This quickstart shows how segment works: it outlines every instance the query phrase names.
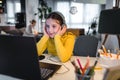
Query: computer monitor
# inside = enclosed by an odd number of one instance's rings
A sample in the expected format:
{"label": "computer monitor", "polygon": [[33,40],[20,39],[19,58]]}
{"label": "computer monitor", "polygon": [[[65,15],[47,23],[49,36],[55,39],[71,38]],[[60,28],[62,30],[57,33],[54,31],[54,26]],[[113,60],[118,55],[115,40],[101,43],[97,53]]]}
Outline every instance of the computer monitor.
{"label": "computer monitor", "polygon": [[107,10],[102,10],[100,14],[99,20],[98,31],[99,33],[104,34],[120,34],[120,29],[119,31],[120,25],[120,9],[105,9]]}

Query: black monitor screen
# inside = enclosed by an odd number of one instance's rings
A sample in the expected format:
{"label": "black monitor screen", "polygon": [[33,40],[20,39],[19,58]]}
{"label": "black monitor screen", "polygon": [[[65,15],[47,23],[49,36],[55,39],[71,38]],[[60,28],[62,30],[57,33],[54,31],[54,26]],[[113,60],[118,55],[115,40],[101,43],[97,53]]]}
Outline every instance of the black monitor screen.
{"label": "black monitor screen", "polygon": [[102,10],[100,14],[99,20],[98,31],[99,33],[108,34],[120,34],[120,9],[108,9],[106,10]]}

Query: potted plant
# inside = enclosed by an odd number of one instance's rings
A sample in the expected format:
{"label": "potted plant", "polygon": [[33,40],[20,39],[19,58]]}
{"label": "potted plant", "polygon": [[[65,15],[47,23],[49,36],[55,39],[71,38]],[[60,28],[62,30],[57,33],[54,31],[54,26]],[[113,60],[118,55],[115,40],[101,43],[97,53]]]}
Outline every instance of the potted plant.
{"label": "potted plant", "polygon": [[38,8],[38,12],[34,14],[36,15],[39,15],[39,19],[41,19],[41,22],[46,19],[47,15],[51,12],[52,12],[52,8],[47,6],[47,2],[46,4],[45,0],[41,0],[40,3],[39,7]]}

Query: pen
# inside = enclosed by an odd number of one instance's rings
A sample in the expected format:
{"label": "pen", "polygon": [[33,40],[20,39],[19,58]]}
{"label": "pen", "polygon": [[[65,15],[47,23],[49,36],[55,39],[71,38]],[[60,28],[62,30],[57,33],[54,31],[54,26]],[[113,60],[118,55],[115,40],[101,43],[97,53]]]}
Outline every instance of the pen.
{"label": "pen", "polygon": [[117,59],[119,59],[120,51],[119,49],[117,49],[118,51],[116,55],[117,55],[116,58]]}
{"label": "pen", "polygon": [[96,60],[93,67],[95,67],[98,61],[99,60]]}
{"label": "pen", "polygon": [[120,53],[115,54],[117,55],[116,58],[116,59],[120,59],[119,58]]}
{"label": "pen", "polygon": [[81,74],[81,71],[80,70],[76,65],[74,61],[71,62],[75,69],[75,73],[76,72],[79,74]]}
{"label": "pen", "polygon": [[96,60],[93,66],[87,69],[87,70],[85,74],[86,75],[92,75],[94,71],[94,69],[98,61],[99,60]]}
{"label": "pen", "polygon": [[83,71],[85,74],[85,70],[89,67],[90,60],[88,55],[87,60],[87,61],[84,67]]}
{"label": "pen", "polygon": [[83,68],[81,64],[79,59],[77,59],[77,61],[82,72],[83,74],[83,71],[84,73]]}
{"label": "pen", "polygon": [[112,55],[109,49],[108,52],[110,56],[111,58],[112,56]]}
{"label": "pen", "polygon": [[107,53],[107,51],[104,45],[102,45],[103,50],[106,56],[108,56]]}

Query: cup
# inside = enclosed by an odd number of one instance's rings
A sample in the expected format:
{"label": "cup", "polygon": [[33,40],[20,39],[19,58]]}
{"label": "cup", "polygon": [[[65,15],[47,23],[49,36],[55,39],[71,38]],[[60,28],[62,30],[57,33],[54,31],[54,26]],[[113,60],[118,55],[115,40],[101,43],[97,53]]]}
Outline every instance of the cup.
{"label": "cup", "polygon": [[77,76],[77,80],[94,80],[94,74],[92,75],[81,75],[77,73],[76,76]]}

